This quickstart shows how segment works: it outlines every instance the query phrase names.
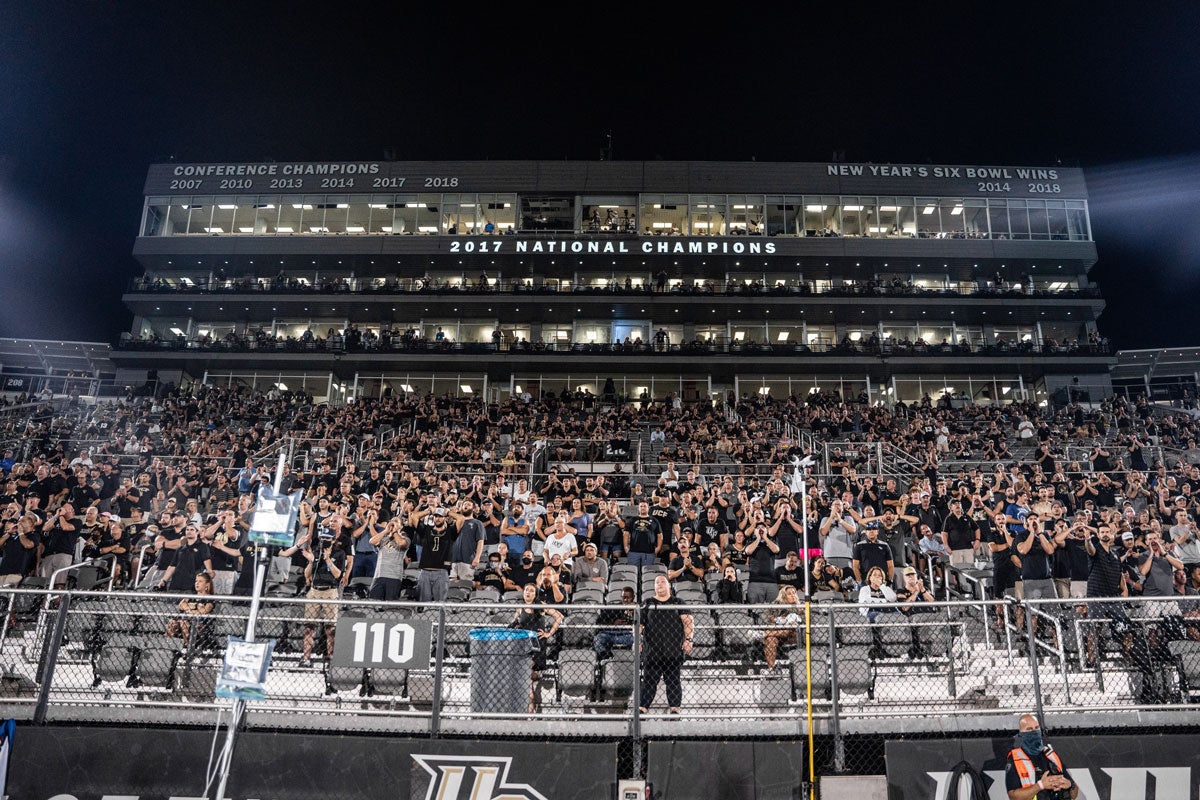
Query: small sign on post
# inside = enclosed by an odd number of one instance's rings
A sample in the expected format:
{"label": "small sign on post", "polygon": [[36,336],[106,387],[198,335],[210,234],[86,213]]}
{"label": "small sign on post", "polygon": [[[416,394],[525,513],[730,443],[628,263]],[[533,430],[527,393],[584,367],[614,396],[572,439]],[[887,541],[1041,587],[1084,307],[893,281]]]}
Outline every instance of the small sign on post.
{"label": "small sign on post", "polygon": [[261,700],[266,698],[265,687],[274,640],[263,640],[250,642],[230,636],[215,692],[218,697],[230,697],[245,700]]}
{"label": "small sign on post", "polygon": [[252,520],[248,537],[250,541],[270,546],[292,547],[295,539],[295,527],[303,491],[298,491],[290,495],[278,493],[270,486],[262,486],[258,491],[256,508]]}

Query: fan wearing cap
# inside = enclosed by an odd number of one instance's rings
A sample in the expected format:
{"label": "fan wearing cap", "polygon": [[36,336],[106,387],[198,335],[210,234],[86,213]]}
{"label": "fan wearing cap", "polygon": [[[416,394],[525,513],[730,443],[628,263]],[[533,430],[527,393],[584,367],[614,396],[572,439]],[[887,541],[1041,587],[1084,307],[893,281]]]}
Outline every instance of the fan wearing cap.
{"label": "fan wearing cap", "polygon": [[419,551],[418,598],[420,602],[445,601],[449,588],[449,569],[452,545],[457,531],[450,526],[447,508],[440,506],[430,509],[423,504],[409,516],[409,525],[415,528]]}
{"label": "fan wearing cap", "polygon": [[187,516],[183,510],[178,509],[170,514],[168,525],[162,526],[154,541],[154,563],[152,568],[148,570],[140,585],[144,588],[152,588],[158,586],[169,568],[174,565],[176,553],[183,544],[185,530],[187,523]]}
{"label": "fan wearing cap", "polygon": [[596,544],[590,540],[583,545],[583,556],[574,560],[572,567],[572,582],[576,587],[590,583],[598,584],[602,588],[606,588],[609,572],[608,562],[599,558]]}

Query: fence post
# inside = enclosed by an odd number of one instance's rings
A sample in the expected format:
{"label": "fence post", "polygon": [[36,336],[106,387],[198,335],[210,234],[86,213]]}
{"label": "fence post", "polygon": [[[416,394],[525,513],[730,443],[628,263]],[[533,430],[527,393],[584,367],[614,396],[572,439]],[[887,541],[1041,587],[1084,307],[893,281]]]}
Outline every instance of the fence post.
{"label": "fence post", "polygon": [[1036,622],[1034,618],[1034,607],[1027,601],[1025,602],[1027,645],[1027,651],[1031,666],[1032,686],[1034,696],[1035,712],[1040,726],[1044,726],[1043,703],[1040,682],[1036,635]]}
{"label": "fence post", "polygon": [[828,628],[830,660],[831,714],[830,724],[834,747],[834,771],[838,773],[845,773],[845,749],[840,730],[840,695],[838,679],[838,675],[835,616],[831,609],[828,613]]}
{"label": "fence post", "polygon": [[639,778],[643,773],[640,708],[641,704],[641,651],[642,647],[641,634],[641,606],[634,605],[633,634],[633,685],[630,730],[631,745],[633,749],[633,776]]}
{"label": "fence post", "polygon": [[435,664],[434,668],[433,699],[430,726],[430,732],[431,738],[438,738],[440,731],[440,721],[443,681],[446,612],[444,603],[439,608],[439,617],[436,644]]}
{"label": "fence post", "polygon": [[53,628],[43,646],[40,674],[40,687],[34,714],[33,724],[41,726],[45,724],[50,691],[53,681],[57,660],[65,629],[65,625],[70,603],[70,594],[63,593],[59,597],[59,604]]}

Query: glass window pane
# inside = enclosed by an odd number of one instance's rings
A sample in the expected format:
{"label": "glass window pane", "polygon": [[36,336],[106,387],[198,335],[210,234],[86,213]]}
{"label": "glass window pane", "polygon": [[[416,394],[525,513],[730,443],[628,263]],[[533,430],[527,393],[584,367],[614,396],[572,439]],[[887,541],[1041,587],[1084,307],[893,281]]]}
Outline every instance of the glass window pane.
{"label": "glass window pane", "polygon": [[187,232],[191,234],[209,234],[218,232],[212,229],[212,216],[214,208],[210,198],[194,198],[204,202],[194,203],[189,206],[189,214]]}
{"label": "glass window pane", "polygon": [[348,196],[342,195],[332,195],[325,198],[322,206],[325,211],[323,225],[326,233],[344,234],[346,230],[349,209],[350,205]]}
{"label": "glass window pane", "polygon": [[729,197],[729,233],[736,235],[762,235],[765,225],[762,197],[755,195],[744,196],[736,195]]}
{"label": "glass window pane", "polygon": [[866,235],[867,227],[865,207],[859,197],[842,197],[840,209],[841,217],[841,236],[861,236]]}
{"label": "glass window pane", "polygon": [[1024,200],[1009,200],[1008,205],[1008,215],[1012,238],[1019,240],[1030,240],[1030,229],[1027,208]]}
{"label": "glass window pane", "polygon": [[689,219],[690,227],[688,231],[689,235],[726,235],[727,213],[724,195],[690,195]]}
{"label": "glass window pane", "polygon": [[326,232],[324,223],[325,217],[324,196],[313,195],[301,198],[299,203],[293,203],[293,207],[298,206],[301,214],[299,232],[315,234],[322,234]]}
{"label": "glass window pane", "polygon": [[1006,239],[1011,238],[1011,234],[1008,216],[1007,202],[1003,200],[990,200],[988,206],[988,216],[991,238],[998,239]]}
{"label": "glass window pane", "polygon": [[766,232],[767,236],[792,235],[804,233],[802,198],[798,197],[778,196],[768,196],[766,200]]}
{"label": "glass window pane", "polygon": [[1030,200],[1026,202],[1029,219],[1030,238],[1034,240],[1045,240],[1049,238],[1049,228],[1045,200]]}
{"label": "glass window pane", "polygon": [[643,197],[640,223],[643,233],[650,235],[678,235],[684,231],[688,199],[686,195],[647,195]]}
{"label": "glass window pane", "polygon": [[804,231],[806,236],[840,236],[841,228],[838,210],[839,198],[830,196],[805,196],[803,200],[804,204]]}

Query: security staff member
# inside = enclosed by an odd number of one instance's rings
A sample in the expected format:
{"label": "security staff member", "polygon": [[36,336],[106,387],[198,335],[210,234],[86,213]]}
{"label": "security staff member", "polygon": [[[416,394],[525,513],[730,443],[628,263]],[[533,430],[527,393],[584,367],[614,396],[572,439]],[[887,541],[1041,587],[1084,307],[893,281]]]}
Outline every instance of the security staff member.
{"label": "security staff member", "polygon": [[1007,756],[1005,773],[1006,787],[1009,800],[1075,800],[1078,794],[1078,787],[1063,766],[1061,759],[1049,744],[1044,743],[1038,720],[1031,713],[1020,716],[1017,735],[1014,739],[1014,746]]}

